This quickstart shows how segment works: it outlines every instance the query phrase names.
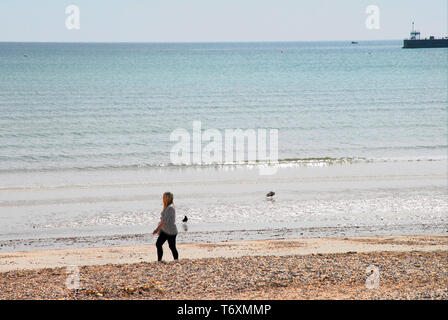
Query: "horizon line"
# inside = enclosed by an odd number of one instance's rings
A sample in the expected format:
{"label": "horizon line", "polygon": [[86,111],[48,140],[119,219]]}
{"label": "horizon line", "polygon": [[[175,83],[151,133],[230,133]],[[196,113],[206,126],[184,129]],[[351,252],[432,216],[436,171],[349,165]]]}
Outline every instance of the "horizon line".
{"label": "horizon line", "polygon": [[250,41],[15,41],[17,40],[10,41],[6,41],[0,40],[0,43],[59,43],[86,44],[90,43],[95,44],[102,43],[107,44],[107,43],[140,44],[201,44],[234,43],[302,43],[325,42],[349,42],[353,41],[360,42],[390,41],[403,41],[404,37],[403,39],[387,39],[365,40],[356,39],[340,40],[284,40]]}

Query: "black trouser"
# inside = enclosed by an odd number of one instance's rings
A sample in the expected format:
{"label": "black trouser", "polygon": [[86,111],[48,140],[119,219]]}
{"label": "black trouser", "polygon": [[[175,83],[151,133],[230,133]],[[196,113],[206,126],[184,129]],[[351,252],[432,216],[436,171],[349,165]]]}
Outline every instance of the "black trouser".
{"label": "black trouser", "polygon": [[162,247],[166,240],[168,240],[169,246],[172,252],[173,256],[173,257],[176,261],[178,258],[178,253],[176,247],[176,236],[178,235],[169,235],[166,233],[162,231],[161,230],[156,243],[158,257],[158,261],[162,261],[163,251]]}

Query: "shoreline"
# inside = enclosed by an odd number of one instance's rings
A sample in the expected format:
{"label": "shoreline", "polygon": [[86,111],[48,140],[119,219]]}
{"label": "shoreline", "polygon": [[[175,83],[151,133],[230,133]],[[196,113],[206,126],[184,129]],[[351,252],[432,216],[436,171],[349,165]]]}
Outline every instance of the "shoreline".
{"label": "shoreline", "polygon": [[[280,256],[326,254],[361,253],[378,252],[405,252],[418,251],[422,252],[443,251],[448,251],[448,235],[415,235],[413,236],[374,236],[343,238],[313,238],[229,241],[179,244],[177,245],[181,260],[189,260],[215,258],[238,258],[248,256]],[[48,268],[60,268],[70,266],[92,266],[114,264],[132,264],[144,262],[148,263],[155,262],[156,258],[155,238],[153,243],[145,245],[129,246],[115,246],[69,249],[59,249],[28,251],[0,252],[0,273],[18,270],[32,270]],[[165,243],[164,248],[164,261],[172,261],[171,252]]]}
{"label": "shoreline", "polygon": [[[179,299],[194,300],[247,300],[352,299],[448,300],[448,236],[430,236],[370,237],[343,239],[310,239],[250,241],[185,245],[179,246],[181,260],[162,263],[155,261],[155,253],[147,247],[116,247],[74,250],[53,250],[37,252],[19,252],[0,255],[0,261],[14,261],[22,265],[40,269],[18,270],[18,264],[6,271],[4,263],[0,272],[0,300],[33,300],[37,299],[66,300],[144,300],[175,300]],[[376,269],[379,281],[377,287],[369,287],[366,281]],[[71,287],[74,270],[77,270],[78,280],[76,288]],[[75,264],[79,268],[71,268],[63,263]],[[140,256],[143,249],[146,259]]]}
{"label": "shoreline", "polygon": [[[259,240],[271,238],[333,238],[384,235],[444,234],[448,228],[446,217],[448,206],[446,195],[446,161],[425,161],[421,162],[364,163],[344,164],[319,167],[281,167],[275,175],[260,176],[257,169],[243,168],[228,171],[207,169],[160,170],[145,170],[106,172],[95,172],[46,174],[14,175],[2,175],[3,191],[0,195],[0,210],[5,223],[0,224],[0,251],[39,250],[113,245],[122,246],[143,245],[152,241],[149,233],[160,219],[161,193],[169,189],[174,193],[179,225],[183,230],[176,241],[186,243],[250,240]],[[275,200],[268,201],[265,196],[270,189],[276,192]],[[187,215],[190,219],[187,226],[179,223],[183,215]]]}

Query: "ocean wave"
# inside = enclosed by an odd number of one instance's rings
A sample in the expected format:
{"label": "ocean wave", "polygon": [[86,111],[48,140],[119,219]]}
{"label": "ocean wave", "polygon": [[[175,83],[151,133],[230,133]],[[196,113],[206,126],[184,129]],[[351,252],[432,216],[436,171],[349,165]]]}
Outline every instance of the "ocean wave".
{"label": "ocean wave", "polygon": [[175,168],[253,168],[269,166],[285,167],[298,166],[324,166],[361,163],[384,162],[410,162],[433,161],[447,161],[448,157],[444,156],[434,156],[432,157],[398,158],[376,158],[354,157],[320,157],[298,158],[286,158],[275,161],[239,161],[220,163],[205,163],[185,164],[161,163],[143,163],[121,164],[114,165],[108,164],[101,165],[69,166],[49,166],[21,168],[0,168],[0,174],[12,173],[29,172],[87,171],[108,170],[129,170]]}

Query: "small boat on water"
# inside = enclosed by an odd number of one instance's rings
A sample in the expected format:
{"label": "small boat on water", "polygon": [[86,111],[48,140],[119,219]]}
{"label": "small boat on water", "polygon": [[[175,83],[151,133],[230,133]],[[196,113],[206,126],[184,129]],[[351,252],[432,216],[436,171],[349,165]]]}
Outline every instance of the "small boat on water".
{"label": "small boat on water", "polygon": [[351,44],[358,44],[358,42],[354,41],[352,41]]}

